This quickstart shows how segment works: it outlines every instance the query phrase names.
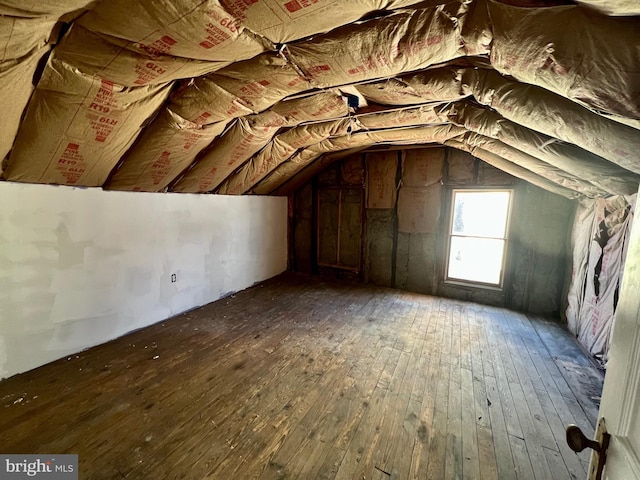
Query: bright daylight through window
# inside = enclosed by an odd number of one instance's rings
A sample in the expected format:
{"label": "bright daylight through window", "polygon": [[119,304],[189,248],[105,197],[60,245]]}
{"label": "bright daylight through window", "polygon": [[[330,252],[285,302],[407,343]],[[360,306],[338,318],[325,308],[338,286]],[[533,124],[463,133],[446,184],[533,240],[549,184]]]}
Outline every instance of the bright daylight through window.
{"label": "bright daylight through window", "polygon": [[512,191],[508,190],[453,190],[453,207],[450,230],[448,263],[447,264],[447,280],[479,283],[494,286],[501,286],[506,247],[508,221]]}

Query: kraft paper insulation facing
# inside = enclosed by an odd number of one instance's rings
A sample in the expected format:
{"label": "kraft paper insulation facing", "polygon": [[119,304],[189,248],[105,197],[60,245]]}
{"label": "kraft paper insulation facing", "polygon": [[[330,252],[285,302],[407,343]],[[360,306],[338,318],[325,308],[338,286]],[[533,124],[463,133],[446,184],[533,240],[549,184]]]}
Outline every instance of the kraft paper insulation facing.
{"label": "kraft paper insulation facing", "polygon": [[345,135],[354,130],[353,121],[349,119],[342,119],[337,121],[330,121],[316,124],[299,126],[279,135],[229,179],[218,188],[217,192],[223,194],[241,194],[246,192],[282,163],[288,159],[296,152],[304,148],[313,146],[331,137]]}
{"label": "kraft paper insulation facing", "polygon": [[398,127],[407,127],[419,125],[439,124],[448,123],[446,117],[437,113],[432,106],[421,106],[419,107],[412,107],[401,109],[395,109],[388,112],[380,112],[376,113],[359,115],[358,120],[365,129],[374,129]]}
{"label": "kraft paper insulation facing", "polygon": [[[228,54],[231,48],[238,48],[241,54],[247,46],[255,48],[256,39],[276,43],[284,43],[326,31],[357,20],[374,11],[404,7],[419,3],[419,0],[373,0],[350,2],[338,0],[275,0],[245,1],[176,2],[167,0],[132,4],[126,0],[118,0],[101,3],[81,23],[96,31],[135,42],[140,42],[170,34],[176,35],[179,47],[175,47],[174,54],[187,57],[199,54],[208,56],[217,51]],[[164,31],[157,32],[158,25],[165,27]]]}
{"label": "kraft paper insulation facing", "polygon": [[[464,71],[465,88],[478,102],[495,110],[503,117],[525,127],[581,147],[627,169],[640,174],[638,162],[634,160],[634,153],[640,149],[640,137],[635,129],[595,114],[583,107],[563,97],[554,94],[542,88],[517,82],[506,78],[491,70],[469,70]],[[585,130],[589,131],[592,135],[585,135]]]}
{"label": "kraft paper insulation facing", "polygon": [[330,138],[299,152],[277,168],[253,189],[254,193],[261,194],[270,193],[309,166],[321,156],[326,153],[368,146],[383,143],[400,145],[442,143],[463,133],[463,129],[452,125],[439,125],[435,126],[428,126],[404,128],[381,129],[368,132],[362,131],[340,137]]}
{"label": "kraft paper insulation facing", "polygon": [[455,165],[455,159],[457,151],[464,152],[473,151],[473,155],[477,158],[496,168],[517,178],[525,180],[530,183],[543,189],[568,198],[576,198],[580,195],[573,190],[560,186],[560,185],[550,181],[546,178],[505,159],[502,157],[478,147],[471,147],[459,140],[452,139],[445,142],[445,145],[450,146],[457,150],[450,151],[448,157],[448,185],[457,186],[454,179],[462,177],[467,184],[472,180],[471,174],[458,174],[452,180],[452,165]]}
{"label": "kraft paper insulation facing", "polygon": [[[278,110],[243,118],[237,121],[197,163],[176,185],[172,190],[179,191],[205,192],[213,190],[221,184],[229,174],[269,143],[280,127],[296,125],[299,120],[319,120],[344,116],[349,112],[345,99],[339,94],[329,92],[315,96],[315,108],[311,108],[308,98],[301,101],[293,101],[289,104],[290,110],[285,109],[285,103],[281,104]],[[287,152],[316,143],[331,135],[347,134],[331,123],[329,133],[319,133],[314,139],[312,127],[322,132],[323,126],[310,124],[308,128],[312,133],[299,133],[297,140],[293,134],[306,128],[292,129],[284,143],[291,145]],[[229,159],[224,167],[219,165],[219,158]],[[205,177],[200,174],[205,170],[209,171]],[[313,139],[311,144],[306,140],[309,136]],[[297,104],[305,108],[298,109]]]}
{"label": "kraft paper insulation facing", "polygon": [[397,207],[398,215],[398,231],[408,233],[435,233],[438,229],[439,216],[442,192],[442,176],[445,158],[445,150],[441,148],[410,150],[403,153],[401,178],[403,183],[399,190]]}
{"label": "kraft paper insulation facing", "polygon": [[356,21],[367,14],[375,11],[407,7],[417,4],[421,0],[360,0],[353,2],[345,2],[341,0],[267,0],[250,2],[236,1],[225,1],[221,2],[245,27],[278,43],[283,43],[309,36],[316,33],[328,31],[339,26]]}
{"label": "kraft paper insulation facing", "polygon": [[295,192],[301,187],[307,184],[313,177],[321,172],[338,160],[352,156],[364,150],[367,147],[357,147],[323,155],[295,176],[290,179],[279,187],[272,191],[272,195],[288,195]]}
{"label": "kraft paper insulation facing", "polygon": [[460,100],[470,95],[463,92],[462,81],[462,75],[465,70],[458,68],[444,67],[413,74],[405,75],[395,78],[391,78],[383,81],[359,84],[357,88],[368,100],[384,105],[415,105],[430,102]]}
{"label": "kraft paper insulation facing", "polygon": [[640,86],[637,69],[632,60],[638,53],[628,45],[636,45],[640,33],[636,19],[616,18],[597,16],[586,10],[573,6],[532,9],[519,8],[491,1],[487,3],[491,19],[493,35],[490,58],[492,66],[500,73],[512,76],[519,81],[540,86],[597,110],[632,119],[640,119],[640,106],[637,101]]}
{"label": "kraft paper insulation facing", "polygon": [[[226,177],[267,144],[280,127],[268,126],[253,128],[248,118],[241,118],[236,121],[227,134],[220,138],[209,152],[194,165],[177,183],[171,190],[178,192],[208,192],[217,187]],[[224,158],[224,164],[219,160]]]}
{"label": "kraft paper insulation facing", "polygon": [[19,60],[41,49],[46,45],[50,43],[50,37],[56,24],[56,17],[33,18],[11,17],[3,17],[3,27],[0,31],[0,62],[4,62],[12,60]]}
{"label": "kraft paper insulation facing", "polygon": [[[34,89],[38,65],[49,51],[58,33],[58,20],[63,17],[65,21],[70,21],[84,13],[84,9],[93,7],[97,2],[84,0],[72,1],[49,1],[45,4],[39,1],[3,1],[0,5],[0,65],[0,102],[3,106],[3,112],[0,121],[0,162],[4,160],[11,149],[20,125],[22,114]],[[4,167],[0,165],[0,175]]]}
{"label": "kraft paper insulation facing", "polygon": [[515,184],[517,181],[517,177],[509,174],[502,170],[491,165],[486,162],[479,162],[478,169],[478,182],[485,185],[506,186]]}
{"label": "kraft paper insulation facing", "polygon": [[145,51],[152,54],[163,55],[216,62],[227,62],[248,59],[271,48],[270,42],[247,29],[241,27],[223,6],[217,2],[182,2],[162,0],[156,0],[152,2],[132,2],[125,0],[110,0],[100,4],[77,22],[88,30],[104,35],[126,41],[125,48],[132,51]]}
{"label": "kraft paper insulation facing", "polygon": [[447,165],[448,169],[447,176],[448,185],[461,186],[471,184],[474,179],[474,166],[475,160],[473,156],[463,151],[455,150],[449,152],[447,160]]}
{"label": "kraft paper insulation facing", "polygon": [[438,226],[441,200],[443,188],[440,184],[434,184],[427,187],[418,187],[402,186],[399,191],[398,204],[398,231],[406,233],[434,233],[438,231]]}
{"label": "kraft paper insulation facing", "polygon": [[[287,96],[309,90],[315,87],[310,81],[303,77],[298,69],[281,55],[269,52],[246,61],[236,63],[205,78],[227,92],[232,94],[256,114],[270,107]],[[214,89],[213,96],[208,101],[213,104],[217,103],[218,89]]]}
{"label": "kraft paper insulation facing", "polygon": [[293,44],[286,47],[285,54],[306,76],[319,86],[326,87],[391,76],[406,71],[416,70],[454,59],[460,55],[459,47],[462,42],[460,27],[461,23],[455,20],[463,14],[464,7],[456,2],[451,2],[432,9],[416,10],[396,13],[389,16],[338,29],[313,42]]}
{"label": "kraft paper insulation facing", "polygon": [[[184,119],[166,108],[151,124],[129,152],[124,162],[118,169],[108,185],[108,189],[129,190],[161,191],[182,172],[193,163],[197,155],[225,130],[227,123],[223,121],[211,124],[198,124]],[[337,91],[327,91],[312,96],[280,103],[272,108],[258,115],[254,115],[248,118],[251,128],[260,127],[269,127],[276,128],[296,125],[305,121],[342,117],[348,113],[348,109],[345,98]],[[236,125],[226,132],[233,137],[229,141],[237,141]],[[224,155],[214,147],[212,155]],[[245,135],[253,135],[250,131]]]}
{"label": "kraft paper insulation facing", "polygon": [[0,153],[0,161],[5,158],[11,149],[20,125],[21,117],[34,89],[32,82],[38,63],[48,50],[48,46],[42,48],[19,60],[8,60],[0,62],[0,84],[2,88],[0,95],[0,101],[3,106],[3,112],[0,118]]}
{"label": "kraft paper insulation facing", "polygon": [[621,284],[625,257],[638,194],[630,196],[615,196],[605,199],[590,200],[581,202],[577,210],[572,235],[573,257],[573,267],[571,283],[568,297],[570,305],[566,311],[568,327],[588,350],[605,364],[608,358],[611,332],[614,323],[619,291]]}
{"label": "kraft paper insulation facing", "polygon": [[349,134],[333,138],[329,138],[307,148],[302,149],[276,168],[251,190],[257,194],[266,194],[271,192],[285,183],[302,171],[323,155],[328,153],[362,147],[370,146],[376,143],[369,133],[365,132],[361,132],[353,135]]}
{"label": "kraft paper insulation facing", "polygon": [[425,187],[442,182],[442,174],[445,158],[445,149],[441,148],[426,148],[424,149],[416,149],[403,152],[402,165],[402,185],[409,187]]}
{"label": "kraft paper insulation facing", "polygon": [[576,146],[557,141],[550,137],[529,130],[503,118],[497,113],[465,104],[461,105],[454,104],[447,112],[447,116],[457,125],[464,126],[468,130],[492,138],[499,140],[532,156],[536,156],[547,163],[565,171],[574,176],[588,181],[611,194],[618,192],[629,194],[636,192],[640,177],[600,158],[593,154]]}
{"label": "kraft paper insulation facing", "polygon": [[464,134],[462,139],[469,149],[470,153],[474,154],[476,148],[481,148],[501,157],[506,160],[533,172],[561,186],[569,189],[588,197],[606,196],[607,192],[590,183],[572,175],[552,165],[541,160],[537,156],[530,155],[500,141],[470,132]]}
{"label": "kraft paper insulation facing", "polygon": [[[357,100],[341,117],[357,114],[360,130],[452,123],[474,133],[458,138],[463,144],[528,177],[522,167],[552,181],[555,192],[569,189],[587,197],[634,193],[640,166],[635,154],[640,146],[640,89],[637,70],[640,59],[638,18],[636,5],[629,1],[583,0],[580,6],[525,8],[489,0],[432,2],[373,0],[355,2],[288,0],[181,2],[162,0],[131,2],[115,0],[111,2],[3,2],[0,36],[4,51],[0,67],[0,82],[6,106],[0,137],[0,154],[9,156],[2,176],[8,180],[92,186],[102,185],[110,177],[108,188],[161,191],[173,184],[176,192],[266,192],[266,185],[276,186],[307,168],[320,156],[340,149],[328,137],[300,149],[278,148],[277,110],[287,97],[348,84],[351,92],[394,111],[363,115]],[[87,111],[91,89],[103,84],[114,86],[116,104],[104,118]],[[411,142],[401,132],[341,142],[345,149],[378,143]],[[58,40],[61,19],[73,24],[57,44],[41,78],[36,68],[39,60]],[[307,117],[284,121],[280,126],[289,128],[312,120]],[[260,124],[248,124],[245,117],[269,111]],[[65,82],[52,83],[51,72],[64,70]],[[414,105],[416,110],[397,112],[397,107]],[[33,96],[30,78],[38,84]],[[90,128],[88,121],[104,123]],[[87,125],[78,127],[80,117]]]}
{"label": "kraft paper insulation facing", "polygon": [[601,12],[609,15],[632,16],[636,16],[640,15],[640,4],[635,0],[578,0],[578,3],[584,5],[591,7]]}
{"label": "kraft paper insulation facing", "polygon": [[[174,80],[205,75],[228,65],[230,61],[205,61],[175,56],[162,52],[168,47],[158,44],[150,46],[140,45],[135,49],[128,49],[130,42],[90,31],[75,23],[56,48],[56,53],[60,58],[86,75],[96,76],[106,80],[126,86],[154,85],[166,83]],[[165,39],[169,46],[169,41]]]}
{"label": "kraft paper insulation facing", "polygon": [[353,156],[345,159],[341,165],[341,178],[344,183],[354,185],[364,185],[364,168],[362,159],[357,156]]}
{"label": "kraft paper insulation facing", "polygon": [[[343,136],[360,130],[375,129],[386,129],[392,127],[410,126],[416,124],[444,124],[431,108],[424,106],[423,107],[400,109],[386,112],[358,115],[332,122],[315,123],[298,127],[280,135],[219,187],[216,192],[226,194],[239,194],[247,192],[250,188],[290,157],[295,152],[302,148],[309,147],[331,137]],[[318,110],[326,117],[339,116],[334,110],[323,107]],[[319,114],[315,116],[320,118]]]}
{"label": "kraft paper insulation facing", "polygon": [[396,152],[381,152],[367,154],[366,159],[367,185],[367,208],[378,209],[389,209],[394,208],[396,196],[396,174],[398,163],[398,156]]}
{"label": "kraft paper insulation facing", "polygon": [[[58,59],[54,54],[48,63],[31,101],[11,155],[5,175],[8,180],[90,186],[100,186],[105,182],[109,174],[139,134],[143,125],[160,107],[169,93],[170,84],[139,87],[126,87],[79,73],[71,66]],[[31,128],[31,125],[38,125],[43,118],[48,118],[51,123],[40,128]]]}
{"label": "kraft paper insulation facing", "polygon": [[[214,123],[257,113],[248,106],[247,102],[218,85],[207,77],[200,77],[192,81],[168,102],[167,108],[184,119],[200,125]],[[265,109],[273,104],[269,103]]]}
{"label": "kraft paper insulation facing", "polygon": [[45,3],[40,0],[4,0],[0,6],[0,14],[16,17],[31,18],[40,18],[45,17],[64,18],[68,20],[78,17],[86,9],[94,9],[100,0],[47,0]]}
{"label": "kraft paper insulation facing", "polygon": [[3,111],[0,120],[0,161],[5,158],[11,148],[19,127],[22,113],[33,91],[34,76],[39,62],[49,50],[49,38],[56,23],[55,18],[41,18],[2,17],[1,21],[0,36],[0,101],[3,106]]}
{"label": "kraft paper insulation facing", "polygon": [[182,172],[191,165],[197,153],[210,144],[217,136],[221,134],[227,125],[224,121],[207,125],[198,125],[183,119],[168,109],[164,109],[162,113],[145,130],[131,150],[127,154],[124,160],[108,183],[104,188],[116,190],[151,191],[161,192]]}

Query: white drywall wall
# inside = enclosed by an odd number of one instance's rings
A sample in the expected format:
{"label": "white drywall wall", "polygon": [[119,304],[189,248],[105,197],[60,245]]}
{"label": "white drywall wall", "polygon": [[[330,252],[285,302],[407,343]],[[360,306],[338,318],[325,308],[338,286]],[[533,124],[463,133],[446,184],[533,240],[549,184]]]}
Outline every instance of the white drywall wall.
{"label": "white drywall wall", "polygon": [[[48,362],[218,299],[228,293],[240,290],[285,270],[287,258],[287,203],[285,198],[265,197],[135,193],[7,183],[0,184],[0,378],[23,372]],[[171,283],[172,273],[178,278]]]}

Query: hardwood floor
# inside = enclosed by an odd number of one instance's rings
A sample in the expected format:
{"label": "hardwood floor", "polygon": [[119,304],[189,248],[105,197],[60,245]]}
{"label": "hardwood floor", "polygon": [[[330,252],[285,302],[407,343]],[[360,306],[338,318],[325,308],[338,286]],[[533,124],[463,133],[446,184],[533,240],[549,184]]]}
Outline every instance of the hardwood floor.
{"label": "hardwood floor", "polygon": [[585,479],[589,453],[575,455],[566,445],[563,432],[568,423],[577,423],[589,437],[593,432],[602,377],[561,326],[501,309],[382,288],[334,282],[293,274],[287,274],[207,306],[0,383],[0,452],[5,453],[79,453],[81,479],[443,479]]}

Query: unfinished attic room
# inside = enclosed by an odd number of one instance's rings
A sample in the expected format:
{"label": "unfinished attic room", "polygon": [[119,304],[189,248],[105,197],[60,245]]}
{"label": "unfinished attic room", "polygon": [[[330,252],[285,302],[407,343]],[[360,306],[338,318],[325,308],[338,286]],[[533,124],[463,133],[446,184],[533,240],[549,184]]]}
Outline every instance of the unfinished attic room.
{"label": "unfinished attic room", "polygon": [[640,181],[640,0],[0,0],[0,479],[303,480],[640,480],[640,221],[633,221]]}

